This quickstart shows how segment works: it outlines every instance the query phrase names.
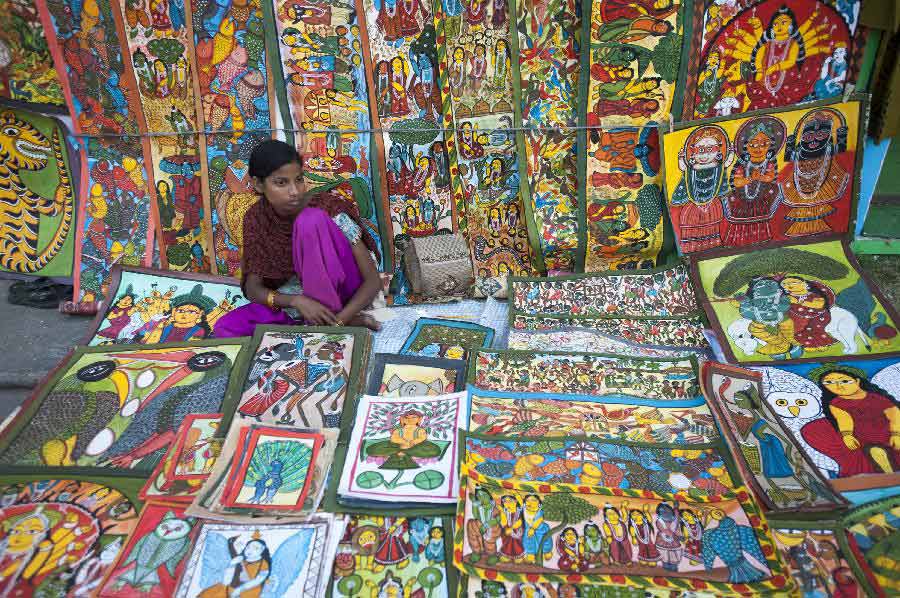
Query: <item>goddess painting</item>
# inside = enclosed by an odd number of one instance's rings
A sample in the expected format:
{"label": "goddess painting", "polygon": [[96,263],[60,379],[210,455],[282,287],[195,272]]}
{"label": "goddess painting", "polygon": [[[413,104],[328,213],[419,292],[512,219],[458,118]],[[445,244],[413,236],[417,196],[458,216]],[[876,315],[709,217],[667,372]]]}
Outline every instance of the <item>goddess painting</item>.
{"label": "goddess painting", "polygon": [[735,160],[734,152],[726,132],[717,125],[701,126],[691,133],[678,155],[679,168],[684,175],[672,195],[671,206],[680,206],[677,223],[682,251],[689,253],[713,248],[722,245],[720,227],[723,217],[722,198],[728,190],[727,170]]}
{"label": "goddess painting", "polygon": [[846,151],[848,130],[845,118],[840,112],[829,108],[822,108],[811,111],[798,122],[794,132],[787,140],[781,177],[785,203],[789,208],[785,216],[787,226],[785,236],[804,236],[832,231],[832,227],[824,220],[836,211],[835,205],[845,194],[851,181],[851,175],[838,159]]}
{"label": "goddess painting", "polygon": [[728,226],[724,242],[727,246],[744,246],[772,240],[771,220],[782,199],[782,191],[777,180],[778,170],[777,156],[785,142],[786,128],[783,122],[773,116],[761,116],[746,121],[738,131],[735,140],[736,163],[729,178],[730,193],[725,197],[723,207]]}

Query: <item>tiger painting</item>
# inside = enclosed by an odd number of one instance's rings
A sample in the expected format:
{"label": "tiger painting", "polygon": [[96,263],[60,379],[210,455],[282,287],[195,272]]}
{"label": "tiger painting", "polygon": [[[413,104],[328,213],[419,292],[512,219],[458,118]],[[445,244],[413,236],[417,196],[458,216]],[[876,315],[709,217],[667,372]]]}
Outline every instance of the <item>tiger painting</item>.
{"label": "tiger painting", "polygon": [[[71,228],[74,211],[74,196],[67,164],[64,157],[59,128],[55,127],[50,140],[32,124],[23,120],[11,111],[5,110],[0,113],[0,267],[16,273],[35,273],[45,267],[62,249]],[[32,191],[20,178],[20,171],[40,171],[48,166],[51,152],[56,162],[59,183],[52,198],[46,198]],[[45,248],[39,249],[39,227],[41,218],[61,216],[55,231]]]}

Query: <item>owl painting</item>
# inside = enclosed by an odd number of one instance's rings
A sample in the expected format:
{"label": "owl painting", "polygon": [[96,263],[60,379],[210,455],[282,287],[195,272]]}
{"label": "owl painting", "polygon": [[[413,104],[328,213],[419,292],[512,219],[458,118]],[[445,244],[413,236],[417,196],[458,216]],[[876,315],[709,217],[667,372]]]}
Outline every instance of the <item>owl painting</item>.
{"label": "owl painting", "polygon": [[765,399],[816,465],[831,479],[852,477],[861,474],[899,474],[900,468],[900,362],[896,358],[848,362],[833,362],[758,368],[762,371]]}

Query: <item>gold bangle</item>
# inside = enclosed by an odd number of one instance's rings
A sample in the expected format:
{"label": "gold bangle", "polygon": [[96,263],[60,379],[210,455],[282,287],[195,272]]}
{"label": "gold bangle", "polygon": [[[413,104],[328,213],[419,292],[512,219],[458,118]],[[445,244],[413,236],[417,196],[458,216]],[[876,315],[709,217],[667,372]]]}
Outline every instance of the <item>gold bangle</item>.
{"label": "gold bangle", "polygon": [[275,291],[269,290],[266,301],[267,306],[273,311],[277,310],[277,306],[275,304]]}
{"label": "gold bangle", "polygon": [[344,325],[343,321],[339,319],[336,319],[335,322],[335,326],[340,327]]}

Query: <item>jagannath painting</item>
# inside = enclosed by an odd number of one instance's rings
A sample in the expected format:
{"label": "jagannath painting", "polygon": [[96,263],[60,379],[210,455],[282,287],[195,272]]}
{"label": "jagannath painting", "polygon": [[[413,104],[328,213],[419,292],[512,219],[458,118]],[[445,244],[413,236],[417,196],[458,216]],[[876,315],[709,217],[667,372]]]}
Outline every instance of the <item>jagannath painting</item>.
{"label": "jagannath painting", "polygon": [[823,357],[872,356],[900,350],[900,337],[897,333],[898,319],[891,306],[869,282],[844,242],[836,238],[810,240],[804,243],[783,243],[750,252],[726,251],[694,260],[695,287],[729,362],[765,364],[775,361],[814,361]]}
{"label": "jagannath painting", "polygon": [[724,247],[755,247],[775,241],[791,240],[818,234],[847,232],[851,218],[857,163],[857,150],[861,145],[863,103],[855,100],[799,109],[786,109],[764,114],[692,125],[664,135],[663,148],[666,176],[666,194],[675,234],[682,253],[692,253]]}
{"label": "jagannath painting", "polygon": [[231,341],[144,349],[84,348],[77,350],[63,365],[35,398],[25,405],[0,442],[0,462],[4,467],[31,470],[35,467],[50,467],[124,471],[140,476],[149,476],[173,442],[182,419],[193,413],[217,413],[224,409],[234,366],[244,348],[243,342]]}
{"label": "jagannath painting", "polygon": [[3,530],[3,553],[0,557],[0,594],[7,596],[48,596],[72,598],[94,594],[122,551],[127,539],[137,526],[138,516],[134,500],[134,480],[74,476],[61,478],[48,478],[36,475],[22,477],[0,477],[0,524]]}
{"label": "jagannath painting", "polygon": [[707,0],[696,5],[693,18],[692,35],[683,85],[682,121],[737,114],[760,109],[785,106],[842,95],[846,87],[856,83],[858,55],[862,53],[866,37],[859,26],[860,0],[811,0],[790,3],[779,0]]}

